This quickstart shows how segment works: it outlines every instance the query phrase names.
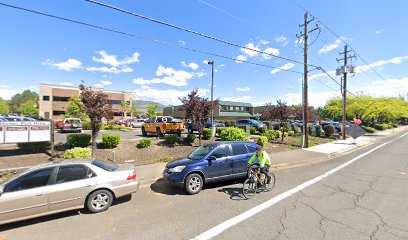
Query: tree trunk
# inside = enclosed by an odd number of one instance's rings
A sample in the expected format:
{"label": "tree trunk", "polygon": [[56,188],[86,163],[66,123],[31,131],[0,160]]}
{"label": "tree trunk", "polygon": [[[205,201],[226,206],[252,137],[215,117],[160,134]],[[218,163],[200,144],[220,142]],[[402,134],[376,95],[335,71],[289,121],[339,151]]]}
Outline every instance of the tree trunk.
{"label": "tree trunk", "polygon": [[94,125],[92,125],[92,155],[95,159],[96,155],[95,157],[96,141],[96,140],[98,132],[96,126]]}
{"label": "tree trunk", "polygon": [[199,133],[199,146],[201,146],[201,144],[202,136],[200,132]]}

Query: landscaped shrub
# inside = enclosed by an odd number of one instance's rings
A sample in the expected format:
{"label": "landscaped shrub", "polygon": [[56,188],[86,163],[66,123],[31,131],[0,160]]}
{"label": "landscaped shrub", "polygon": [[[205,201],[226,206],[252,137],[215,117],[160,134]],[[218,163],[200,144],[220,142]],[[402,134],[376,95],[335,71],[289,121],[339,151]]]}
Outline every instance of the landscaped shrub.
{"label": "landscaped shrub", "polygon": [[274,124],[273,126],[273,130],[279,130],[280,128],[280,124]]}
{"label": "landscaped shrub", "polygon": [[234,121],[232,121],[228,123],[228,126],[231,127],[236,127],[236,122]]}
{"label": "landscaped shrub", "polygon": [[335,127],[332,125],[325,125],[323,129],[324,129],[325,136],[328,137],[329,137],[335,133]]}
{"label": "landscaped shrub", "polygon": [[379,131],[385,130],[389,127],[388,126],[387,124],[374,124],[374,128],[377,130],[381,130]]}
{"label": "landscaped shrub", "polygon": [[259,138],[258,136],[257,143],[257,144],[261,146],[265,146],[268,142],[268,138],[265,136],[260,136]]}
{"label": "landscaped shrub", "polygon": [[315,128],[315,136],[317,137],[321,137],[321,135],[322,127],[320,125],[316,125]]}
{"label": "landscaped shrub", "polygon": [[267,130],[272,130],[273,126],[272,122],[265,122],[265,123],[267,126]]}
{"label": "landscaped shrub", "polygon": [[82,121],[82,129],[85,130],[91,130],[92,129],[91,126],[90,121]]}
{"label": "landscaped shrub", "polygon": [[256,129],[255,127],[250,127],[250,133],[251,135],[255,135],[257,130]]}
{"label": "landscaped shrub", "polygon": [[118,146],[120,142],[120,135],[118,134],[103,134],[102,139],[102,143],[105,148],[114,148]]}
{"label": "landscaped shrub", "polygon": [[221,136],[222,131],[226,128],[224,127],[220,127],[222,128],[217,128],[216,131],[219,137],[220,136]]}
{"label": "landscaped shrub", "polygon": [[295,134],[295,132],[293,131],[288,131],[288,136],[294,136]]}
{"label": "landscaped shrub", "polygon": [[31,142],[29,143],[18,143],[17,145],[19,149],[20,149],[34,153],[44,152],[46,150],[50,147],[51,143],[49,142]]}
{"label": "landscaped shrub", "polygon": [[288,132],[284,132],[284,137],[288,137],[289,135],[289,133]]}
{"label": "landscaped shrub", "polygon": [[276,139],[276,135],[274,130],[269,130],[267,131],[261,135],[267,137],[268,141],[270,142]]}
{"label": "landscaped shrub", "polygon": [[292,130],[295,134],[298,133],[299,133],[298,128],[298,126],[296,124],[292,123],[291,126]]}
{"label": "landscaped shrub", "polygon": [[311,137],[313,134],[313,125],[309,125],[308,128],[308,133]]}
{"label": "landscaped shrub", "polygon": [[132,128],[127,127],[119,125],[107,125],[103,126],[99,129],[102,130],[131,130]]}
{"label": "landscaped shrub", "polygon": [[222,141],[243,141],[247,140],[247,136],[246,132],[242,129],[234,127],[229,127],[231,128],[226,128],[222,131],[220,136]]}
{"label": "landscaped shrub", "polygon": [[370,127],[360,126],[368,133],[375,133],[376,131],[374,128]]}
{"label": "landscaped shrub", "polygon": [[165,142],[169,144],[174,144],[180,139],[180,135],[176,134],[166,134],[165,137]]}
{"label": "landscaped shrub", "polygon": [[153,139],[148,138],[144,138],[143,140],[142,138],[137,146],[139,148],[147,148],[151,146],[152,140]]}
{"label": "landscaped shrub", "polygon": [[274,130],[273,132],[275,133],[276,138],[280,139],[281,137],[282,139],[282,131],[278,130]]}
{"label": "landscaped shrub", "polygon": [[400,126],[398,124],[394,123],[392,124],[393,128],[398,128]]}
{"label": "landscaped shrub", "polygon": [[258,132],[261,134],[267,131],[268,129],[264,127],[265,128],[258,128]]}
{"label": "landscaped shrub", "polygon": [[66,151],[65,152],[64,157],[65,159],[82,158],[91,158],[92,156],[92,150],[89,148],[83,148],[77,147],[70,149]]}
{"label": "landscaped shrub", "polygon": [[197,137],[197,135],[193,134],[188,134],[186,138],[184,139],[189,143],[193,143]]}
{"label": "landscaped shrub", "polygon": [[212,129],[208,128],[204,128],[206,129],[203,129],[203,136],[202,136],[204,140],[209,140],[212,136]]}
{"label": "landscaped shrub", "polygon": [[83,134],[69,134],[67,137],[67,143],[73,147],[86,147],[90,144],[91,138],[91,134],[81,133]]}

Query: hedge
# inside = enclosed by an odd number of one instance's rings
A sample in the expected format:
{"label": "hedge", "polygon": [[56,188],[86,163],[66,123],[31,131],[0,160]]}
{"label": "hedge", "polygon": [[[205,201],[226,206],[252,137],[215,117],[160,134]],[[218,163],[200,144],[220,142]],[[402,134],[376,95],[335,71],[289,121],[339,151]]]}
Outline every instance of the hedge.
{"label": "hedge", "polygon": [[165,142],[169,144],[174,144],[180,139],[180,135],[176,134],[166,134],[165,137]]}
{"label": "hedge", "polygon": [[197,135],[193,134],[188,134],[186,138],[185,139],[187,142],[192,143],[194,142],[197,137]]}
{"label": "hedge", "polygon": [[266,132],[266,131],[269,129],[264,127],[262,128],[258,128],[258,132],[261,134]]}
{"label": "hedge", "polygon": [[288,131],[288,136],[294,136],[295,134],[295,132],[293,131]]}
{"label": "hedge", "polygon": [[332,125],[325,125],[323,129],[324,129],[325,136],[328,137],[329,137],[335,133],[335,127]]}
{"label": "hedge", "polygon": [[92,150],[88,148],[83,148],[78,147],[70,149],[66,151],[65,152],[64,157],[65,159],[82,158],[91,158],[92,156]]}
{"label": "hedge", "polygon": [[152,140],[153,139],[148,138],[144,138],[143,140],[142,138],[137,146],[139,148],[147,148],[151,146]]}
{"label": "hedge", "polygon": [[226,128],[224,127],[219,127],[221,128],[217,128],[216,131],[219,137],[220,136],[221,136],[222,131]]}
{"label": "hedge", "polygon": [[105,148],[114,148],[118,146],[120,142],[120,135],[118,134],[103,134],[102,137],[102,143]]}
{"label": "hedge", "polygon": [[206,129],[203,129],[203,138],[204,140],[208,140],[211,139],[212,135],[212,129],[208,128],[204,128]]}
{"label": "hedge", "polygon": [[90,144],[91,138],[91,134],[81,133],[83,134],[69,134],[67,137],[67,143],[73,147],[82,147],[80,148],[86,147]]}
{"label": "hedge", "polygon": [[374,128],[370,127],[360,126],[368,133],[375,133],[376,131]]}
{"label": "hedge", "polygon": [[315,136],[317,137],[321,137],[321,135],[322,127],[320,125],[316,125],[315,128]]}
{"label": "hedge", "polygon": [[388,129],[388,124],[374,124],[374,126],[373,126],[376,130],[380,130],[380,131]]}
{"label": "hedge", "polygon": [[251,135],[255,135],[257,130],[255,127],[250,127],[250,133]]}
{"label": "hedge", "polygon": [[267,137],[268,141],[270,142],[276,139],[276,135],[274,130],[270,130],[266,131],[266,132],[262,134],[262,136]]}
{"label": "hedge", "polygon": [[265,146],[268,142],[268,138],[265,136],[260,136],[259,138],[258,136],[257,143],[257,144],[261,146]]}
{"label": "hedge", "polygon": [[228,127],[230,128],[226,128],[222,131],[220,136],[222,141],[243,141],[247,140],[247,136],[246,132],[242,129],[234,127]]}

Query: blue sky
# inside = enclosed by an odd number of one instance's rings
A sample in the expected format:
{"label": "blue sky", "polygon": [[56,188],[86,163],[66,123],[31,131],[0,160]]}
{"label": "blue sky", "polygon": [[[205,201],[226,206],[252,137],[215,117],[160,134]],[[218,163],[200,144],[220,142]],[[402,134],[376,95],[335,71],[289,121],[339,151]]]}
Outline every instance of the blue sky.
{"label": "blue sky", "polygon": [[[109,89],[133,91],[135,99],[152,100],[167,104],[180,104],[178,97],[182,97],[196,87],[203,96],[210,97],[211,67],[204,61],[215,60],[215,98],[226,100],[250,102],[257,105],[282,99],[291,104],[300,103],[302,75],[238,62],[202,54],[70,23],[0,6],[0,29],[1,33],[0,56],[0,96],[8,100],[12,95],[25,89],[38,90],[39,82],[78,86],[83,79],[86,85]],[[405,12],[408,7],[408,1],[397,0],[390,3],[379,1],[344,1],[337,3],[322,0],[304,1],[296,0],[355,49],[383,78],[374,73],[361,59],[353,60],[357,73],[349,78],[348,86],[351,92],[363,91],[374,96],[396,96],[408,93],[408,46],[406,42],[408,34],[402,26],[408,19]],[[301,30],[298,25],[302,23],[304,11],[293,0],[259,1],[226,0],[152,1],[105,1],[104,2],[135,12],[249,47],[299,61],[303,61],[303,51],[295,44],[296,36]],[[11,0],[2,2],[110,28],[191,48],[271,66],[303,72],[303,65],[227,45],[98,6],[81,0],[62,0],[58,1],[42,0],[33,1]],[[336,60],[345,44],[323,27],[320,36],[310,48],[309,64],[322,67],[331,73],[339,66]],[[315,69],[309,73],[310,80],[309,89],[310,104],[322,107],[329,98],[339,95],[339,86]],[[315,38],[317,31],[310,35],[311,42]]]}

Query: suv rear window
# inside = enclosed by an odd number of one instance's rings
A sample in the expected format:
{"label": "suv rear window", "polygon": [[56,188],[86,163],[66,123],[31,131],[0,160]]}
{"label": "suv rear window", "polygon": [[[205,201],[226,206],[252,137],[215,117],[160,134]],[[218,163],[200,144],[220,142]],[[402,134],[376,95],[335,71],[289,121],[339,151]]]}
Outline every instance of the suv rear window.
{"label": "suv rear window", "polygon": [[119,166],[113,163],[101,161],[99,160],[94,160],[90,163],[92,164],[107,171],[111,172],[117,170]]}

